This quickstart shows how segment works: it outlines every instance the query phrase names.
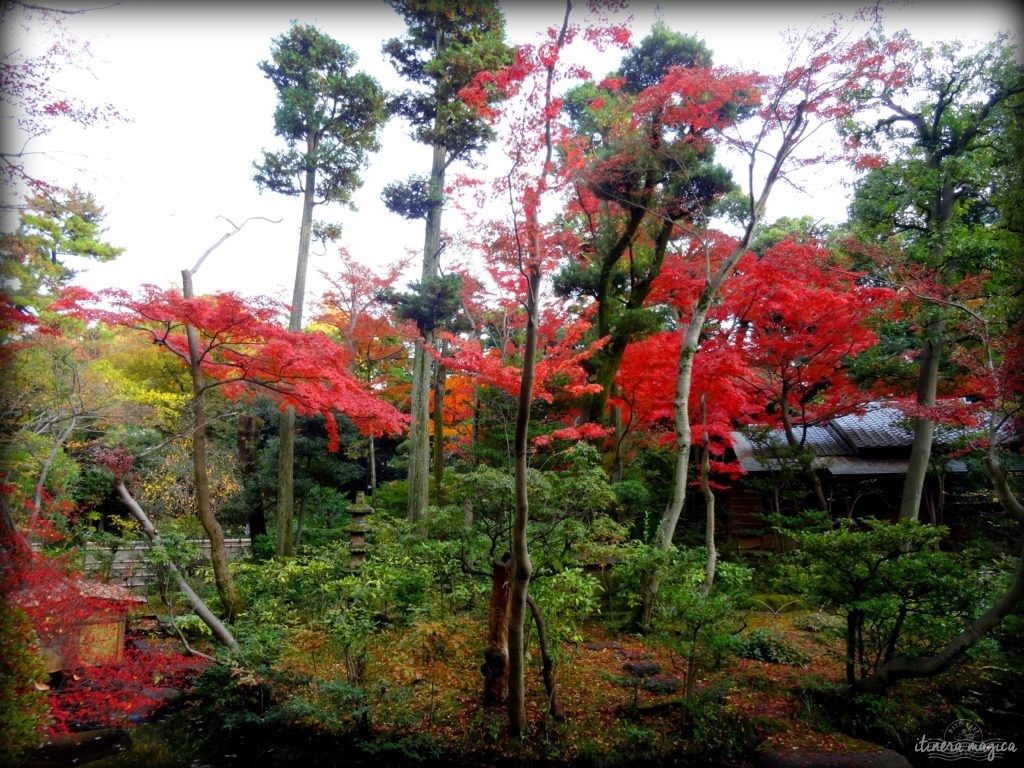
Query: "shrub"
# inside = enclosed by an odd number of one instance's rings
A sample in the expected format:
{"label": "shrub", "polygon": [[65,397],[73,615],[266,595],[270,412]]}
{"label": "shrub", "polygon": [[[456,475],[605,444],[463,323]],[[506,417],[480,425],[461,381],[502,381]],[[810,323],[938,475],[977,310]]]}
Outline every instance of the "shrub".
{"label": "shrub", "polygon": [[802,666],[809,662],[808,654],[788,644],[780,634],[767,628],[757,628],[745,634],[742,638],[738,652],[741,657],[770,663],[785,664],[795,666]]}
{"label": "shrub", "polygon": [[0,759],[0,765],[18,765],[21,752],[39,745],[47,720],[48,707],[46,694],[35,686],[45,677],[30,621],[24,612],[9,608],[4,601],[0,601],[0,743],[4,744],[6,752]]}
{"label": "shrub", "polygon": [[845,627],[845,621],[840,617],[821,611],[814,611],[798,617],[794,620],[793,624],[796,628],[815,633],[827,630],[837,630]]}
{"label": "shrub", "polygon": [[809,602],[837,611],[843,616],[846,682],[851,685],[875,672],[885,660],[899,654],[917,655],[930,653],[946,644],[987,601],[999,574],[974,567],[966,560],[936,549],[947,529],[906,521],[894,524],[868,518],[857,523],[843,519],[833,529],[818,533],[795,534],[801,548],[796,569]]}

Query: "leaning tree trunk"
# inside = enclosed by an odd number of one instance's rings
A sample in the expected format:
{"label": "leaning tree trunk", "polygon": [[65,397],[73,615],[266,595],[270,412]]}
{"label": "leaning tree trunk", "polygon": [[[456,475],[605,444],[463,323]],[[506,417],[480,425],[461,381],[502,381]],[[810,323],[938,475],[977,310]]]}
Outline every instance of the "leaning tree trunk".
{"label": "leaning tree trunk", "polygon": [[[684,331],[680,348],[674,405],[676,440],[676,457],[671,495],[657,532],[654,545],[659,551],[667,551],[671,548],[676,528],[685,502],[692,437],[689,414],[689,397],[691,389],[694,360],[700,345],[701,335],[707,316],[723,285],[747,250],[759,226],[772,189],[781,176],[783,165],[799,143],[806,127],[805,116],[806,102],[802,102],[795,110],[785,127],[781,143],[758,196],[754,199],[752,182],[757,153],[750,154],[749,173],[751,179],[749,220],[743,234],[731,252],[712,274],[710,256],[706,254],[704,284]],[[649,627],[659,586],[659,576],[653,569],[645,577],[640,591],[641,601],[639,616],[641,628]]]}
{"label": "leaning tree trunk", "polygon": [[924,656],[895,656],[878,667],[874,673],[857,681],[854,688],[863,691],[880,692],[902,679],[929,677],[949,669],[954,663],[998,626],[1007,615],[1014,610],[1024,597],[1024,537],[1018,548],[1018,564],[1009,588],[988,610],[972,622],[942,649],[936,653]]}
{"label": "leaning tree trunk", "polygon": [[[189,605],[200,619],[208,626],[216,639],[233,651],[238,651],[238,644],[230,632],[209,609],[187,582],[176,565],[171,561],[168,566]],[[159,545],[160,541],[158,533],[143,509],[131,495],[121,478],[116,478],[115,489],[122,500],[136,519],[153,545]]]}
{"label": "leaning tree trunk", "polygon": [[[192,416],[192,456],[197,514],[210,542],[211,550],[211,563],[218,592],[225,612],[229,620],[238,615],[243,607],[234,585],[229,566],[223,530],[212,509],[207,471],[207,457],[205,397],[205,380],[201,365],[199,344],[195,327],[186,324],[186,335],[189,351],[189,366],[193,389],[191,406]],[[192,276],[190,270],[183,270],[183,294],[186,299],[193,299]]]}

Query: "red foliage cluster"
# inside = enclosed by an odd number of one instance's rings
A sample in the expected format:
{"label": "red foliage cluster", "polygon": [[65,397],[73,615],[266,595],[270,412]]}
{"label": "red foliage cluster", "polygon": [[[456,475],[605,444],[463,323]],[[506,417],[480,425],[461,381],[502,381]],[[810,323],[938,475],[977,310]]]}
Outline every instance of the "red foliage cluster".
{"label": "red foliage cluster", "polygon": [[[326,419],[331,450],[338,448],[338,430],[332,413],[341,412],[364,434],[397,434],[405,428],[406,417],[370,392],[350,371],[351,352],[322,333],[291,333],[281,323],[286,307],[270,299],[244,299],[233,293],[218,293],[186,300],[178,290],[161,289],[149,284],[136,297],[119,290],[107,290],[96,296],[78,293],[61,307],[87,318],[138,330],[188,364],[190,359],[186,328],[195,329],[199,345],[199,361],[203,374],[211,380],[205,387],[218,387],[229,398],[246,399],[261,391],[277,398],[282,408],[289,405],[302,415],[320,414]],[[113,305],[112,309],[100,307],[100,300]]]}
{"label": "red foliage cluster", "polygon": [[206,662],[198,658],[157,651],[144,652],[129,647],[121,660],[79,670],[65,678],[49,695],[52,722],[49,728],[50,733],[57,734],[78,730],[119,726],[151,716],[165,704],[165,694],[170,689],[184,689],[193,675],[200,671]]}
{"label": "red foliage cluster", "polygon": [[750,370],[746,383],[762,410],[756,419],[774,423],[784,409],[803,424],[813,424],[851,412],[871,397],[851,383],[844,369],[847,359],[872,347],[878,339],[871,325],[872,317],[886,312],[891,318],[894,294],[890,289],[861,284],[862,275],[837,268],[827,248],[813,241],[800,242],[789,238],[770,248],[760,260],[748,255],[728,289],[726,301],[736,326],[734,342],[741,348]]}
{"label": "red foliage cluster", "polygon": [[[167,652],[142,652],[129,648],[121,660],[93,665],[85,665],[83,637],[90,625],[126,614],[138,601],[122,588],[85,581],[70,563],[72,555],[52,556],[35,551],[17,530],[5,529],[0,540],[0,590],[7,608],[25,613],[31,625],[36,653],[45,648],[60,655],[64,672],[62,682],[49,693],[50,715],[49,732],[54,734],[94,727],[122,725],[129,720],[150,715],[163,705],[165,689],[182,687],[187,676],[201,668],[201,662],[194,658]],[[9,497],[14,489],[6,487],[0,490]],[[12,638],[4,636],[0,641],[11,642]],[[0,644],[0,654],[9,651]]]}

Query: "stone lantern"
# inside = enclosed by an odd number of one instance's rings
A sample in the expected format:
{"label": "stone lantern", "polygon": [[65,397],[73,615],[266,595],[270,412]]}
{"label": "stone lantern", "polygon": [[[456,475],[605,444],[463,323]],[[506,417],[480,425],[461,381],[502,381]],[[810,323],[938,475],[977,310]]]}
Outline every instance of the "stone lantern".
{"label": "stone lantern", "polygon": [[353,572],[358,571],[370,546],[365,541],[369,528],[366,517],[375,511],[372,507],[366,504],[364,491],[356,493],[356,501],[348,508],[351,520],[345,529],[349,533],[350,539],[348,547],[350,555],[350,559],[347,569]]}

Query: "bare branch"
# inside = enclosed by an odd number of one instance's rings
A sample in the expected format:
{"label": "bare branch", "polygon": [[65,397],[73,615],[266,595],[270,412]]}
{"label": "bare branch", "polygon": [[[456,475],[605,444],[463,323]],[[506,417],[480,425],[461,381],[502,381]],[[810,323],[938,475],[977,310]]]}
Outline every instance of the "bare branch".
{"label": "bare branch", "polygon": [[74,15],[78,15],[95,11],[106,10],[120,5],[119,1],[112,2],[106,5],[82,9],[69,9],[55,8],[23,2],[20,0],[7,0],[6,4],[19,6],[27,10],[34,10],[68,16]]}
{"label": "bare branch", "polygon": [[231,237],[239,233],[250,221],[257,220],[261,220],[276,224],[281,223],[282,219],[270,219],[266,217],[258,216],[249,217],[243,221],[241,225],[235,225],[230,219],[220,214],[217,218],[220,218],[227,222],[232,227],[232,231],[227,232],[204,252],[189,272],[190,275],[194,275],[208,256],[215,250]]}

